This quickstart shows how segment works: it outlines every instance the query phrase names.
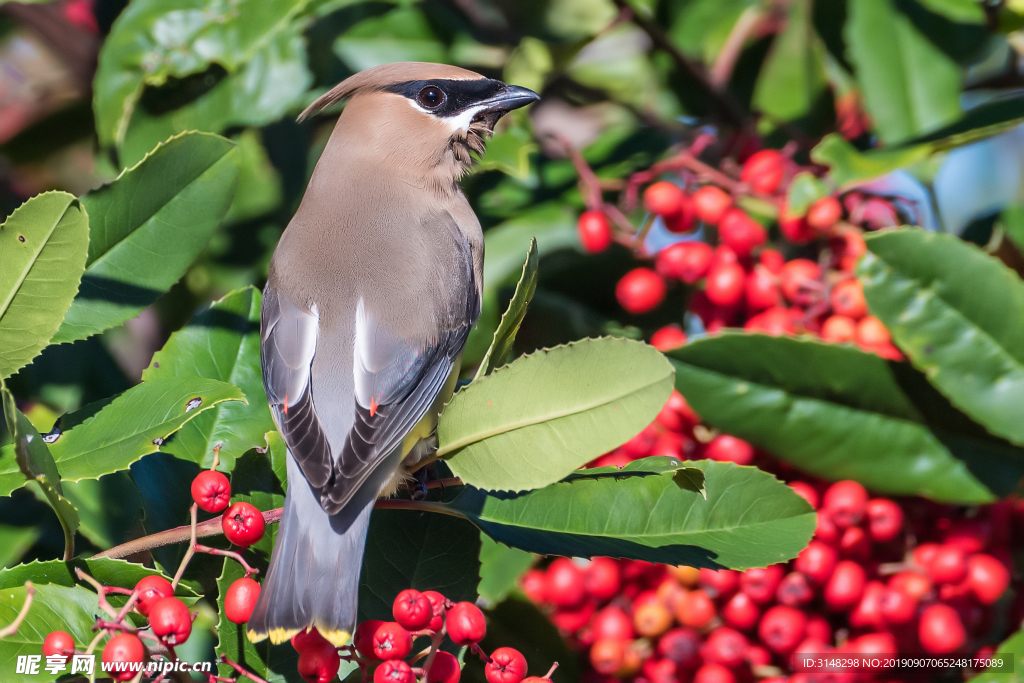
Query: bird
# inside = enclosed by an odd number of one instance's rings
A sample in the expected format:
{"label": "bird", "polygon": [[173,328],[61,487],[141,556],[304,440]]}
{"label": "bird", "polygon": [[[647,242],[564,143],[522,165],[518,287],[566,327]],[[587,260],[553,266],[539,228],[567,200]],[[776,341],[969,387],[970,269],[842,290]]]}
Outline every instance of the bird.
{"label": "bird", "polygon": [[249,641],[280,643],[313,628],[335,646],[343,646],[355,631],[360,573],[371,511],[377,498],[390,495],[411,479],[409,472],[435,451],[437,415],[454,391],[461,365],[462,350],[481,309],[484,241],[481,225],[458,183],[504,114],[539,100],[538,93],[453,66],[429,63],[393,63],[355,73],[316,100],[300,116],[299,121],[330,110],[347,101],[309,181],[303,197],[273,253],[261,308],[261,360],[263,381],[273,417],[287,448],[287,492],[267,575],[246,631]]}

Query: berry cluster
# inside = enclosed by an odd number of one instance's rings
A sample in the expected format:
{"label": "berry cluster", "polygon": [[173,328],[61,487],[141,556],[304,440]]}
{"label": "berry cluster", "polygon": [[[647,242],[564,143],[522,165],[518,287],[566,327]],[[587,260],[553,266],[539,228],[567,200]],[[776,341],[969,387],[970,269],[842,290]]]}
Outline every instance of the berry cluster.
{"label": "berry cluster", "polygon": [[[817,512],[817,529],[808,547],[792,562],[740,572],[654,565],[646,562],[597,558],[584,563],[562,558],[524,575],[521,586],[528,597],[546,610],[553,622],[578,648],[588,651],[593,683],[617,679],[651,683],[732,683],[755,680],[802,683],[824,680],[814,674],[793,672],[793,654],[831,654],[871,656],[970,653],[987,656],[1013,626],[1007,625],[1005,595],[1010,584],[1012,524],[1024,508],[1011,499],[980,508],[965,509],[914,498],[898,501],[872,496],[857,481],[824,482],[807,480],[740,439],[708,430],[680,394],[674,393],[652,426],[616,450],[592,462],[589,466],[619,466],[641,457],[665,455],[686,460],[705,458],[758,466],[786,480]],[[1010,624],[1019,623],[1024,616],[1024,598],[1013,606]],[[892,680],[860,673],[855,680]],[[915,680],[928,680],[935,672],[923,671]]]}
{"label": "berry cluster", "polygon": [[[484,660],[487,683],[548,683],[557,664],[543,677],[527,677],[527,662],[523,655],[513,648],[499,647],[489,656],[478,646],[486,633],[486,623],[482,611],[470,602],[453,603],[438,592],[407,589],[399,593],[393,604],[394,621],[369,620],[358,624],[351,645],[338,648],[327,641],[315,628],[292,637],[291,644],[299,654],[298,673],[309,683],[328,683],[337,675],[342,659],[360,665],[364,680],[372,679],[376,683],[413,683],[418,679],[424,683],[459,683],[462,667],[455,656],[440,648],[446,635],[456,646],[465,646]],[[413,644],[420,638],[429,639],[429,646],[417,649]]]}
{"label": "berry cluster", "polygon": [[[890,201],[860,192],[825,194],[796,211],[786,204],[794,177],[813,178],[816,167],[800,168],[785,151],[760,150],[747,157],[741,166],[727,159],[716,170],[696,158],[714,141],[710,136],[699,136],[689,149],[628,179],[618,207],[604,202],[602,185],[578,155],[574,155],[588,209],[579,217],[578,230],[583,247],[591,253],[603,251],[616,241],[633,248],[638,258],[654,262],[629,271],[617,283],[615,296],[629,314],[647,314],[660,306],[673,282],[692,287],[687,307],[709,333],[731,325],[774,335],[808,333],[834,343],[851,342],[891,360],[902,358],[881,321],[869,315],[863,291],[853,272],[859,258],[866,252],[863,231],[899,224],[899,216]],[[622,212],[636,205],[640,186],[667,174],[673,178],[649,183],[641,196],[649,217],[657,216],[669,232],[683,235],[701,227],[706,241],[683,237],[651,254],[643,242],[649,226],[637,231]],[[650,342],[663,351],[681,345],[687,339],[681,327],[674,324],[654,332]],[[776,249],[769,244],[771,225],[777,226]],[[757,209],[757,221],[745,207]]]}

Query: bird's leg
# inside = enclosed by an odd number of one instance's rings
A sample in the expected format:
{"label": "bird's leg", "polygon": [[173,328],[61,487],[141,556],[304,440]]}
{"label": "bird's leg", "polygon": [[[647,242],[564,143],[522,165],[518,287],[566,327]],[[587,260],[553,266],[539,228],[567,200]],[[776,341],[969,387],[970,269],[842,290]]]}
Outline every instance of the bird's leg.
{"label": "bird's leg", "polygon": [[[438,443],[436,435],[432,435],[417,442],[405,459],[404,464],[407,469],[411,469],[425,459],[429,458],[438,449]],[[426,498],[427,492],[427,481],[431,478],[436,478],[436,474],[430,478],[430,473],[433,469],[430,465],[416,469],[413,473],[414,482],[411,494],[412,500],[422,500]]]}

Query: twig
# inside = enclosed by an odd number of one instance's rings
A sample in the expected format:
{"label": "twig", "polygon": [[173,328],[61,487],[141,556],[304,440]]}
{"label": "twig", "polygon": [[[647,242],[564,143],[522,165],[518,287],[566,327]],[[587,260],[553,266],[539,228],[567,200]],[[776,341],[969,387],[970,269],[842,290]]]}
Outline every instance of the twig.
{"label": "twig", "polygon": [[26,590],[26,597],[22,607],[12,623],[0,630],[0,639],[2,639],[16,634],[21,624],[27,616],[35,595],[35,587],[31,581],[26,581],[24,585]]}
{"label": "twig", "polygon": [[723,46],[716,57],[709,74],[709,81],[713,87],[721,89],[727,86],[747,39],[761,23],[765,15],[759,6],[751,6],[742,12],[730,32]]}
{"label": "twig", "polygon": [[177,586],[181,579],[188,564],[194,555],[197,549],[197,504],[195,502],[190,508],[190,523],[189,527],[190,537],[190,541],[189,546],[177,570],[172,583],[172,590],[176,590]]}
{"label": "twig", "polygon": [[248,678],[255,683],[268,683],[266,680],[248,671],[238,664],[229,659],[224,655],[220,655],[221,662],[231,667],[240,675]]}
{"label": "twig", "polygon": [[109,603],[106,598],[108,591],[107,587],[100,583],[80,568],[76,568],[76,574],[79,580],[84,580],[95,588],[98,594],[98,606],[102,609],[114,619],[118,619],[118,613]]}
{"label": "twig", "polygon": [[429,672],[445,633],[446,628],[443,626],[432,636],[430,651],[424,663],[423,668],[422,683],[428,683]]}
{"label": "twig", "polygon": [[556,671],[559,666],[559,662],[554,662],[548,671],[543,677],[545,679],[550,680],[552,675]]}

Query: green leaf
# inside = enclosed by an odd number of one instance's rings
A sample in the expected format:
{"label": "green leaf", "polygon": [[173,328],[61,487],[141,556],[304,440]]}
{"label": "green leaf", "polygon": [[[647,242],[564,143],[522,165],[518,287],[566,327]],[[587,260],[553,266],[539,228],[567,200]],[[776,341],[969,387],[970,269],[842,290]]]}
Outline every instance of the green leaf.
{"label": "green leaf", "polygon": [[817,200],[829,194],[827,185],[810,173],[802,171],[795,175],[787,193],[786,204],[786,211],[793,215],[805,215],[811,204]]}
{"label": "green leaf", "polygon": [[409,61],[428,62],[446,62],[447,52],[445,45],[439,41],[429,24],[423,10],[416,6],[407,6],[392,10],[383,15],[365,19],[354,26],[335,41],[333,50],[341,60],[355,72],[388,63]]}
{"label": "green leaf", "polygon": [[445,515],[425,514],[403,510],[379,509],[372,513],[360,580],[359,601],[360,620],[371,619],[391,620],[394,599],[400,591],[410,587],[419,590],[436,590],[452,600],[476,602],[480,566],[480,536],[478,530],[465,520]]}
{"label": "green leaf", "polygon": [[79,532],[98,548],[107,549],[128,541],[142,515],[143,503],[136,485],[125,470],[98,478],[72,482],[63,482],[64,494],[77,511],[80,521]]}
{"label": "green leaf", "polygon": [[203,0],[187,0],[172,3],[150,0],[133,3],[118,16],[101,50],[94,86],[94,109],[100,144],[106,146],[120,143],[145,86],[161,86],[171,77],[179,78],[204,71],[216,63],[230,74],[240,70],[267,44],[278,34],[288,29],[308,3],[300,0],[286,0],[270,3],[253,0],[211,5]]}
{"label": "green leaf", "polygon": [[[1021,683],[1024,679],[1024,631],[1017,631],[1004,641],[993,655],[993,658],[1004,660],[1002,666],[989,669],[970,679],[970,683]],[[996,668],[1001,669],[995,672]]]}
{"label": "green leaf", "polygon": [[1007,236],[1017,248],[1020,252],[1024,253],[1024,206],[1017,204],[1011,204],[1005,208],[1000,217],[999,223],[1003,228]]}
{"label": "green leaf", "polygon": [[928,157],[932,151],[926,144],[899,149],[884,149],[861,152],[837,133],[829,133],[811,150],[811,158],[814,162],[830,167],[830,177],[841,190],[857,182],[875,178]]}
{"label": "green leaf", "polygon": [[502,317],[492,342],[478,368],[475,379],[480,379],[489,374],[503,363],[510,353],[517,333],[527,312],[527,308],[536,290],[539,259],[536,240],[531,239],[521,276],[509,305]]}
{"label": "green leaf", "polygon": [[[45,657],[40,664],[40,675],[16,674],[17,657],[27,655],[40,655],[44,638],[53,631],[60,630],[71,634],[77,648],[84,649],[93,639],[95,634],[92,630],[98,610],[98,599],[95,593],[82,586],[70,587],[54,585],[36,585],[34,599],[26,617],[16,634],[0,640],[0,668],[4,673],[4,683],[37,683],[45,677]],[[0,625],[5,626],[13,621],[25,602],[27,592],[24,586],[0,589]]]}
{"label": "green leaf", "polygon": [[[198,378],[169,378],[158,381],[145,382],[126,391],[102,410],[69,431],[60,433],[50,445],[50,451],[64,479],[74,481],[92,479],[124,469],[147,454],[157,452],[161,443],[190,420],[224,401],[245,401],[244,394],[234,386],[220,381]],[[23,484],[23,479],[14,474],[16,467],[0,450],[0,495],[6,495]]]}
{"label": "green leaf", "polygon": [[592,459],[624,443],[652,421],[672,392],[672,367],[658,351],[645,344],[622,338],[588,339],[525,356],[460,390],[444,409],[438,423],[439,456],[445,456],[450,469],[467,484],[491,490],[528,490],[554,483]]}
{"label": "green leaf", "polygon": [[68,561],[74,554],[74,535],[79,525],[79,517],[73,505],[65,498],[61,483],[61,477],[51,454],[39,433],[23,414],[16,408],[12,394],[0,382],[0,390],[7,427],[13,441],[16,463],[24,479],[21,483],[31,482],[36,486],[57,516],[63,530],[65,543],[64,559]]}
{"label": "green leaf", "polygon": [[934,130],[959,118],[962,113],[959,102],[962,76],[957,65],[918,31],[907,17],[896,10],[892,0],[860,0],[849,4],[849,17],[844,28],[848,59],[853,63],[867,110],[874,122],[876,130],[886,144],[895,144]]}
{"label": "green leaf", "polygon": [[48,344],[60,325],[77,291],[85,266],[89,240],[89,223],[87,215],[80,202],[71,195],[61,192],[48,192],[30,199],[13,212],[0,228],[0,380],[8,377],[31,361]]}
{"label": "green leaf", "polygon": [[502,132],[495,135],[488,141],[486,150],[475,170],[498,170],[529,186],[535,186],[537,182],[536,172],[530,162],[530,156],[538,151],[539,147],[529,130],[520,126],[513,126]]}
{"label": "green leaf", "polygon": [[694,341],[670,353],[676,368],[676,385],[693,407],[708,423],[749,441],[800,468],[828,480],[855,479],[877,492],[899,495],[921,495],[944,502],[985,503],[1011,491],[1023,472],[1020,451],[986,436],[932,389],[925,379],[905,364],[891,363],[852,347],[798,339],[729,332]]}
{"label": "green leaf", "polygon": [[231,293],[213,304],[172,335],[162,350],[156,353],[150,366],[143,372],[142,379],[147,382],[171,378],[201,377],[227,382],[241,389],[248,399],[248,404],[232,402],[217,406],[188,423],[164,445],[161,450],[208,468],[212,463],[214,446],[220,445],[220,469],[230,472],[238,455],[265,442],[265,434],[275,428],[267,403],[263,386],[260,361],[260,319],[261,297],[260,292],[251,286]]}
{"label": "green leaf", "polygon": [[544,555],[625,557],[659,563],[700,567],[741,569],[783,562],[795,557],[810,539],[816,524],[814,510],[785,484],[757,468],[705,460],[685,464],[702,470],[707,478],[707,498],[676,483],[673,472],[660,472],[666,458],[648,458],[616,476],[579,471],[571,479],[522,494],[490,494],[472,487],[467,487],[444,508],[466,516],[499,543]]}
{"label": "green leaf", "polygon": [[1024,284],[1015,272],[974,246],[951,235],[928,232],[913,228],[873,234],[867,238],[868,252],[857,268],[871,311],[887,325],[895,341],[913,363],[957,407],[994,434],[1024,446],[1024,425],[1019,408],[1024,402]]}
{"label": "green leaf", "polygon": [[[159,571],[120,559],[100,558],[83,559],[77,558],[68,562],[56,560],[44,561],[36,561],[0,570],[0,589],[9,589],[23,585],[27,581],[31,581],[38,586],[44,584],[74,587],[78,582],[74,569],[79,568],[104,585],[123,588],[132,588],[144,577],[154,575],[163,575]],[[180,597],[195,599],[199,594],[185,582],[178,584],[175,594]],[[111,600],[115,600],[118,596],[111,596]],[[168,580],[172,577],[164,575]]]}
{"label": "green leaf", "polygon": [[481,598],[491,605],[496,605],[504,600],[514,589],[518,580],[538,559],[535,555],[497,542],[481,532],[480,565],[480,582],[477,589]]}
{"label": "green leaf", "polygon": [[776,36],[756,83],[753,106],[779,121],[793,121],[808,115],[825,91],[827,82],[823,60],[824,48],[814,30],[811,19],[811,0],[795,0],[789,7],[787,20],[783,31]]}
{"label": "green leaf", "polygon": [[1002,95],[992,98],[966,112],[962,118],[951,124],[922,137],[910,141],[905,145],[913,145],[927,143],[935,152],[967,144],[1010,130],[1024,122],[1024,96]]}
{"label": "green leaf", "polygon": [[976,0],[920,0],[921,4],[929,10],[954,22],[965,24],[984,24],[986,20],[986,15],[980,3]]}
{"label": "green leaf", "polygon": [[229,207],[238,173],[238,155],[234,144],[218,136],[201,133],[186,133],[161,144],[136,166],[123,172],[117,180],[83,197],[82,203],[92,216],[88,259],[80,290],[54,339],[55,343],[69,342],[88,337],[132,318],[176,283],[203,248]]}
{"label": "green leaf", "polygon": [[0,525],[0,569],[15,565],[36,541],[41,533],[37,527],[24,527]]}

